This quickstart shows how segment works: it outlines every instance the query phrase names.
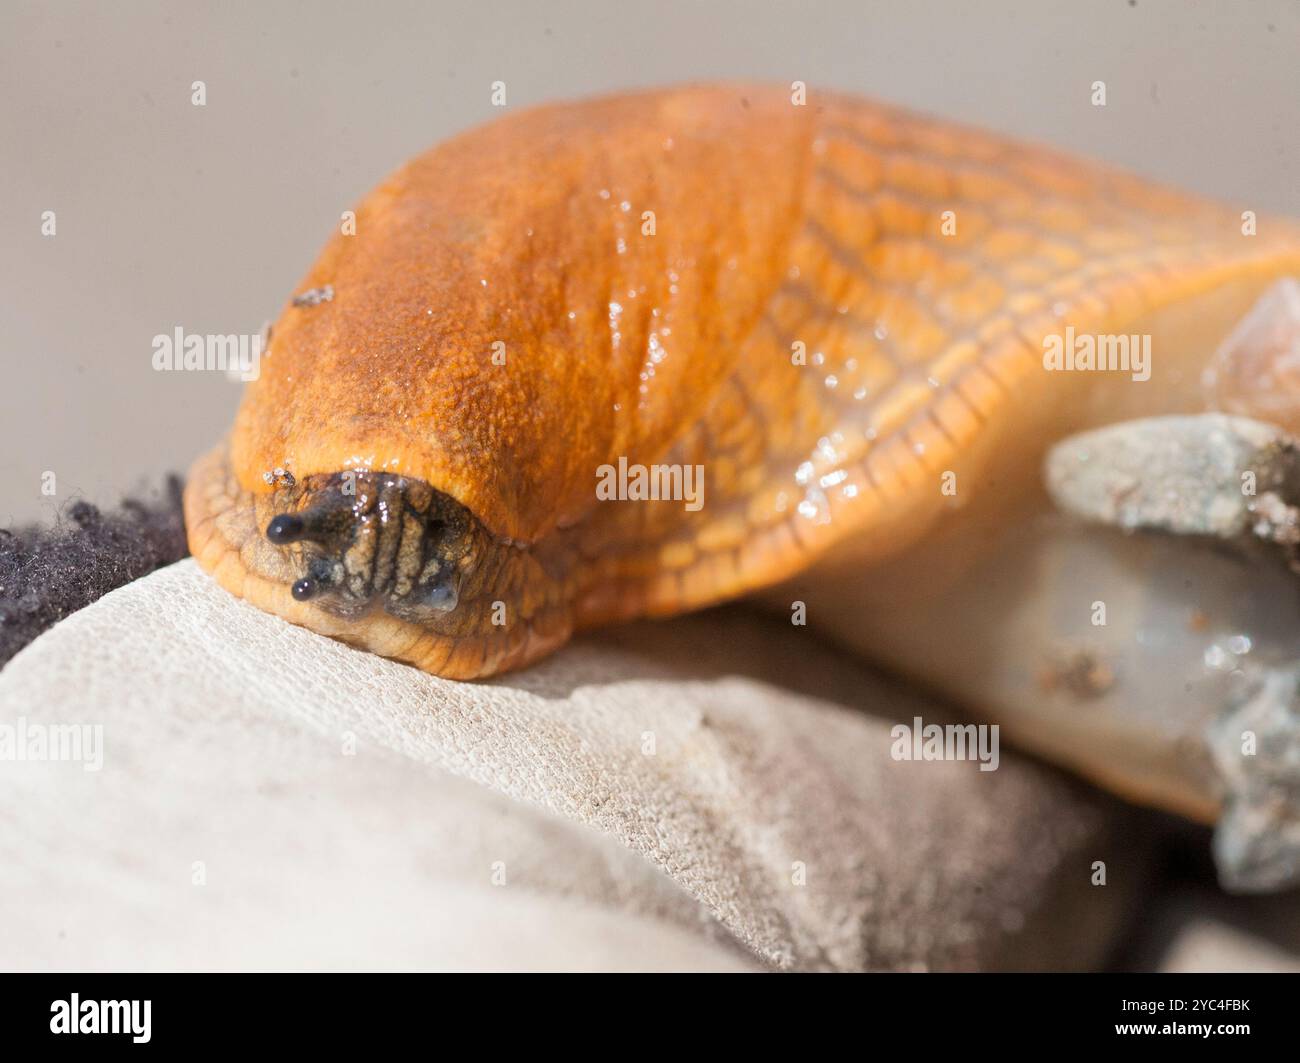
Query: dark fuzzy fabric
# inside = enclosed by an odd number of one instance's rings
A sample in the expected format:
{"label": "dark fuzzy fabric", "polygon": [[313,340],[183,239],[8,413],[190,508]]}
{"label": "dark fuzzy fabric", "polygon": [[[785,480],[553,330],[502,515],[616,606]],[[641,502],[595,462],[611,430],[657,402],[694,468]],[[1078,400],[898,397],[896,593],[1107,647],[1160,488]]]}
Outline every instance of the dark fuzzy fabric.
{"label": "dark fuzzy fabric", "polygon": [[49,626],[114,589],[188,555],[181,506],[181,479],[172,475],[158,498],[150,501],[125,500],[118,511],[107,515],[84,501],[71,502],[53,527],[29,526],[11,531],[0,529],[0,667]]}

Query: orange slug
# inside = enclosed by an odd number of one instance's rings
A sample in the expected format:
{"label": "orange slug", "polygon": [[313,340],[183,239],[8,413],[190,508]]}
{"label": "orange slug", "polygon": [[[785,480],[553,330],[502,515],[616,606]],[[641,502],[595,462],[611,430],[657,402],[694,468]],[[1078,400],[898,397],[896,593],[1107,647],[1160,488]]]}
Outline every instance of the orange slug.
{"label": "orange slug", "polygon": [[[842,95],[814,93],[803,106],[782,88],[714,84],[530,109],[458,136],[409,162],[355,209],[355,233],[336,233],[275,325],[259,379],[249,384],[229,438],[194,465],[184,498],[192,554],[227,590],[295,623],[447,677],[474,678],[521,666],[561,646],[573,631],[634,616],[673,614],[839,565],[882,566],[932,528],[1004,520],[1034,483],[1045,446],[1070,430],[1124,416],[1200,408],[1199,376],[1206,352],[1267,282],[1300,270],[1300,227],[1262,216],[1251,233],[1242,214],[1061,153]],[[1150,337],[1149,380],[1134,372],[1048,366],[1045,337],[1079,335]],[[648,499],[647,476],[668,493],[691,497]]]}

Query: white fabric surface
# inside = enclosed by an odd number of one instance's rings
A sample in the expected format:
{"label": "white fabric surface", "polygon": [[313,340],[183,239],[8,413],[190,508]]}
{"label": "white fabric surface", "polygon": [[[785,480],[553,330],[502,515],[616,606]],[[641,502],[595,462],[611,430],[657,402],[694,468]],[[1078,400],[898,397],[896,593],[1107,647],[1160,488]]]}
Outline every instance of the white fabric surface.
{"label": "white fabric surface", "polygon": [[[1111,882],[1140,879],[1142,852],[1102,830],[1113,816],[1075,784],[1003,750],[1000,770],[980,773],[973,763],[902,763],[889,758],[889,725],[920,715],[938,723],[940,710],[881,684],[798,629],[735,610],[655,625],[637,625],[576,644],[530,671],[473,684],[445,681],[293,627],[226,594],[187,560],[119,590],[49,630],[0,672],[0,722],[102,724],[105,762],[98,773],[67,763],[0,763],[0,894],[11,917],[0,922],[0,964],[7,968],[880,969],[1084,966],[1094,960],[1126,887],[1088,888],[1091,861],[1107,860]],[[192,885],[195,861],[203,861],[207,884]]]}

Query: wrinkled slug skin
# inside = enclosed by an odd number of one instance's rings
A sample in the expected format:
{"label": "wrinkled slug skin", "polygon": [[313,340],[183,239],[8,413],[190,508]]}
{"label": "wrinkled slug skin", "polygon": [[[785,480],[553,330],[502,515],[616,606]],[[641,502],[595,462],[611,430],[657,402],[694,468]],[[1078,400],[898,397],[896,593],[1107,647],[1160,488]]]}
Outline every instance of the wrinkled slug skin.
{"label": "wrinkled slug skin", "polygon": [[[465,678],[519,666],[559,646],[576,627],[697,607],[799,575],[827,556],[861,567],[884,563],[936,524],[960,522],[940,478],[955,471],[963,500],[1027,484],[1050,437],[1109,415],[1196,407],[1199,366],[1179,348],[1154,350],[1151,378],[1044,370],[1042,336],[1057,331],[1119,333],[1162,313],[1194,325],[1203,307],[1241,303],[1276,275],[1300,271],[1300,230],[1263,216],[1256,236],[1243,236],[1241,210],[1203,202],[1086,161],[852,98],[813,92],[801,107],[781,88],[722,85],[629,95],[529,110],[456,137],[407,164],[357,207],[355,235],[335,235],[298,290],[332,286],[332,300],[285,308],[227,442],[195,465],[186,498],[192,551],[226,588],[292,621],[441,674]],[[290,596],[297,555],[265,541],[266,521],[293,501],[263,475],[279,466],[304,479],[358,469],[416,478],[464,505],[482,525],[457,608],[432,624],[412,624],[380,610],[346,617]],[[704,466],[704,505],[694,512],[679,501],[597,501],[597,469],[626,461]]]}

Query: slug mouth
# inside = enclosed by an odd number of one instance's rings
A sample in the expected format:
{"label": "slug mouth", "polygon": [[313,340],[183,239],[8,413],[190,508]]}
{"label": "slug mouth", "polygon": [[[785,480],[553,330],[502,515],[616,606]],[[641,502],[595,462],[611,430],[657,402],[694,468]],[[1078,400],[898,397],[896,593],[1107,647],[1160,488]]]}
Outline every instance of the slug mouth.
{"label": "slug mouth", "polygon": [[494,535],[467,507],[422,479],[383,472],[349,470],[297,477],[280,469],[265,477],[271,491],[246,489],[235,474],[225,445],[196,461],[184,492],[186,528],[192,555],[224,588],[267,612],[349,644],[451,678],[476,678],[523,666],[547,654],[567,640],[572,629],[570,564],[564,559]]}

